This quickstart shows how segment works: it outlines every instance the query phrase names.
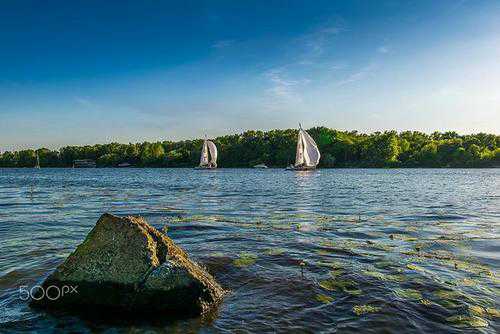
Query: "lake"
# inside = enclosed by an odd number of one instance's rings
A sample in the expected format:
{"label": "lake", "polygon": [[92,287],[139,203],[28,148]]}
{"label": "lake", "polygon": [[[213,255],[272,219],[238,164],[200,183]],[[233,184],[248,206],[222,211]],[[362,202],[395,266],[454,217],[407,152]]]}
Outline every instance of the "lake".
{"label": "lake", "polygon": [[[331,169],[312,172],[289,172],[282,170],[222,169],[211,171],[186,169],[0,169],[0,331],[12,332],[97,331],[124,332],[148,330],[154,332],[268,332],[272,331],[365,333],[376,332],[462,332],[464,328],[474,328],[486,333],[500,332],[500,284],[500,169]],[[162,321],[160,314],[153,319],[92,319],[66,314],[50,314],[30,309],[18,291],[21,286],[33,287],[60,264],[83,239],[104,211],[120,215],[140,215],[158,229],[167,227],[169,236],[215,276],[222,286],[232,291],[225,299],[212,322],[196,320]]]}

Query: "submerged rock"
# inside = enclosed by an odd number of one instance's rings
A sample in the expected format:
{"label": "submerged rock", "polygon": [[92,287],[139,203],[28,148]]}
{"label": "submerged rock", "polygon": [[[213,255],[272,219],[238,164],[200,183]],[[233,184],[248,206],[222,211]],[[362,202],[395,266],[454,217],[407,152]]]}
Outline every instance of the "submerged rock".
{"label": "submerged rock", "polygon": [[205,314],[223,298],[224,291],[211,275],[196,263],[189,259],[188,255],[169,238],[151,226],[141,217],[119,217],[104,213],[83,242],[43,283],[41,288],[32,297],[31,305],[49,308],[78,309],[106,309],[136,313],[162,312],[167,316],[171,315],[182,316]]}

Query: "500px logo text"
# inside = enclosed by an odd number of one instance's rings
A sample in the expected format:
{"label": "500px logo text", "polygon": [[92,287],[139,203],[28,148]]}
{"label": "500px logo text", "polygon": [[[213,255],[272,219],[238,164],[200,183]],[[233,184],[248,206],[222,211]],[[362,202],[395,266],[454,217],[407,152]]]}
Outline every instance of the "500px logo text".
{"label": "500px logo text", "polygon": [[74,286],[68,285],[58,286],[52,285],[47,287],[43,287],[39,285],[36,285],[30,288],[27,286],[19,286],[19,298],[24,301],[29,299],[40,300],[44,298],[51,300],[56,300],[65,295],[76,293],[78,293],[77,288],[79,286]]}

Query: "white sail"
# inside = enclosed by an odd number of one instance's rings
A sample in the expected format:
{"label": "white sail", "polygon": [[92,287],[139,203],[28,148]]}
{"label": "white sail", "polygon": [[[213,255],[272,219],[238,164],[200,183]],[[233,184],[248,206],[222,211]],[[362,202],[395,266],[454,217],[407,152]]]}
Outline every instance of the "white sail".
{"label": "white sail", "polygon": [[304,163],[304,150],[302,136],[300,131],[299,130],[298,141],[297,139],[296,157],[295,166],[303,165]]}
{"label": "white sail", "polygon": [[307,165],[310,166],[318,166],[321,155],[317,146],[317,145],[313,139],[306,131],[302,130],[303,134],[303,139],[306,144],[305,146],[306,148],[307,154],[309,161]]}
{"label": "white sail", "polygon": [[295,166],[316,167],[319,162],[320,158],[320,153],[318,148],[316,144],[310,135],[304,130],[300,128],[298,137]]}
{"label": "white sail", "polygon": [[210,152],[210,162],[215,166],[216,166],[217,158],[217,148],[215,144],[211,141],[207,140],[209,141],[206,141],[208,148]]}
{"label": "white sail", "polygon": [[208,164],[209,160],[208,159],[208,149],[207,140],[205,140],[203,144],[200,160],[200,166],[204,166]]}

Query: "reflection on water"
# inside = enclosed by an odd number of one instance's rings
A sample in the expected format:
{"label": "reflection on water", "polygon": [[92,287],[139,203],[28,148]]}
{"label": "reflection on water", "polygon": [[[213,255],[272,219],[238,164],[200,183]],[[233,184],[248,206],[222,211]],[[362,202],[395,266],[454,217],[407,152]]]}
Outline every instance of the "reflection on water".
{"label": "reflection on water", "polygon": [[[95,169],[91,170],[55,169],[0,169],[0,329],[11,331],[35,330],[49,332],[56,330],[88,332],[112,329],[119,331],[139,330],[181,332],[200,330],[295,331],[385,332],[459,331],[468,328],[494,333],[499,330],[499,276],[500,170],[318,170],[314,172],[292,172],[280,170],[227,170],[205,171],[186,169]],[[122,319],[90,319],[66,314],[50,315],[32,310],[19,297],[19,286],[33,286],[58,265],[83,239],[103,211],[123,215],[141,215],[158,228],[168,227],[169,235],[213,273],[223,286],[234,291],[225,300],[212,323],[201,323],[199,319],[167,323],[152,319],[143,319],[139,322]]]}

